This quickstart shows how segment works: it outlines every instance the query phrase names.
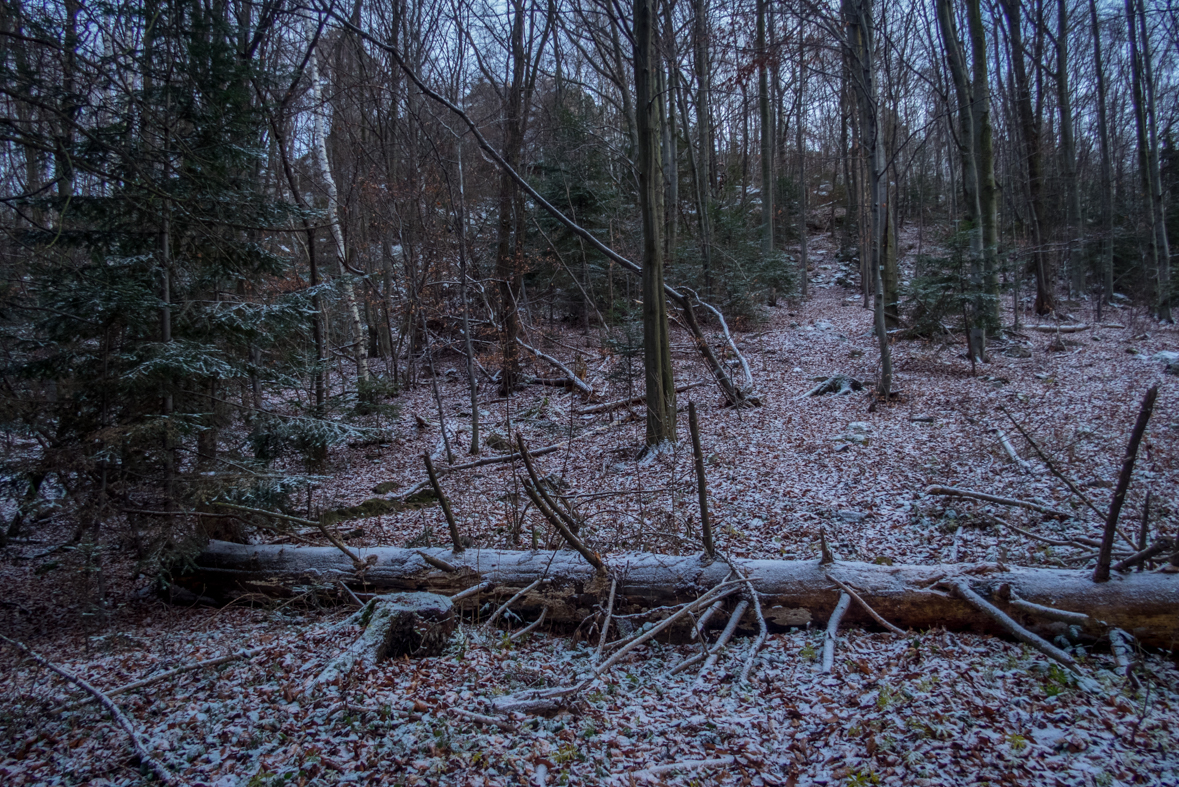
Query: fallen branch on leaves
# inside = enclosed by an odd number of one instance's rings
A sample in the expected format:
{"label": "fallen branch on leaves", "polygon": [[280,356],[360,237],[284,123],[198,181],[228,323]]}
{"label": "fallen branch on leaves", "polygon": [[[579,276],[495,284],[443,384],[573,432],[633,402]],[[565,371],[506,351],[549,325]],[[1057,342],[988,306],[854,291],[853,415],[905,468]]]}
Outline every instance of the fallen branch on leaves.
{"label": "fallen branch on leaves", "polygon": [[[451,596],[489,582],[476,599],[468,597],[455,604],[458,611],[472,612],[484,603],[501,604],[538,579],[549,578],[543,590],[527,594],[512,605],[516,614],[532,618],[548,606],[547,621],[556,629],[572,630],[606,608],[612,581],[617,580],[613,611],[615,617],[697,601],[705,591],[725,581],[732,568],[723,561],[706,562],[698,556],[674,556],[643,553],[614,553],[601,558],[607,571],[599,571],[573,550],[544,551],[470,550],[456,556],[448,549],[418,550],[383,548],[357,550],[369,566],[361,573],[335,548],[238,544],[213,540],[195,560],[196,569],[176,582],[204,597],[224,599],[259,593],[292,597],[308,586],[322,587],[324,596],[339,596],[338,580],[361,592],[428,591]],[[1050,640],[1070,625],[1005,603],[995,595],[1004,584],[1021,600],[1044,607],[1085,611],[1090,619],[1080,630],[1093,641],[1107,636],[1109,626],[1122,629],[1146,646],[1165,647],[1179,639],[1179,575],[1151,571],[1116,576],[1116,581],[1095,584],[1084,571],[1012,567],[990,564],[945,566],[883,565],[838,561],[820,567],[819,561],[733,560],[757,593],[770,631],[827,621],[843,592],[833,579],[856,589],[857,595],[879,615],[904,630],[937,628],[1005,634],[1007,629],[960,598],[927,589],[952,575],[992,602],[1023,627]],[[875,620],[858,604],[846,611],[845,622],[873,627]],[[419,550],[447,560],[457,571],[440,571],[422,560]],[[694,623],[684,616],[670,635],[686,641]],[[757,625],[751,614],[738,631],[754,635]]]}
{"label": "fallen branch on leaves", "polygon": [[1064,519],[1071,518],[1071,514],[1034,502],[1002,497],[979,492],[952,487],[933,485],[925,489],[925,495],[953,496],[973,499],[1005,506],[1020,507]]}
{"label": "fallen branch on leaves", "polygon": [[[210,667],[223,665],[238,660],[251,658],[266,650],[262,647],[256,647],[205,660],[189,663],[103,692],[107,698],[156,684],[188,672]],[[85,704],[85,700],[65,706],[62,710],[73,710]],[[98,699],[92,695],[90,699]]]}
{"label": "fallen branch on leaves", "polygon": [[516,341],[519,346],[560,371],[565,375],[563,382],[574,387],[580,391],[590,400],[595,394],[593,388],[584,380],[579,377],[569,368],[555,358],[527,344],[517,337]]}
{"label": "fallen branch on leaves", "polygon": [[43,657],[22,643],[0,635],[0,639],[11,644],[40,666],[53,672],[92,696],[105,709],[128,736],[141,763],[148,768],[166,785],[176,785],[180,782],[161,761],[152,756],[131,721],[108,696],[94,687],[86,681],[74,675],[63,668]]}

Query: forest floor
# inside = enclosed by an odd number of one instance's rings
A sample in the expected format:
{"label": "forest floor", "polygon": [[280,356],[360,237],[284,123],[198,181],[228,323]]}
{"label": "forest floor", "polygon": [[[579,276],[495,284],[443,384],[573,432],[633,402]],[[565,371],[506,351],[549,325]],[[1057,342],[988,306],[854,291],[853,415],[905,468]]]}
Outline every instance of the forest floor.
{"label": "forest floor", "polygon": [[[994,637],[934,630],[898,635],[852,629],[840,635],[833,674],[820,673],[821,628],[771,635],[749,685],[728,671],[743,664],[748,642],[737,639],[708,678],[662,674],[693,649],[688,645],[650,644],[606,674],[564,714],[491,727],[460,712],[486,713],[487,699],[528,686],[568,683],[589,664],[596,644],[539,630],[514,642],[501,630],[465,622],[443,657],[385,662],[324,693],[306,694],[303,687],[357,637],[344,609],[272,605],[182,608],[158,601],[121,544],[128,536],[112,523],[100,548],[46,549],[69,538],[70,525],[49,520],[30,542],[0,551],[3,631],[105,691],[180,665],[257,646],[258,654],[115,696],[148,746],[184,783],[209,785],[396,784],[1086,785],[1179,784],[1179,669],[1167,654],[1140,653],[1131,680],[1115,672],[1109,648],[1076,646],[1086,672],[1101,688],[1081,687],[1038,652]],[[1179,536],[1179,380],[1150,358],[1159,351],[1179,351],[1179,333],[1130,308],[1108,310],[1097,328],[1086,302],[1072,310],[1090,329],[1060,336],[1028,330],[992,342],[993,360],[973,370],[958,336],[894,342],[897,400],[869,411],[870,394],[800,398],[819,376],[842,372],[871,385],[879,369],[870,316],[853,291],[833,283],[842,272],[829,246],[814,250],[813,299],[766,310],[764,323],[735,337],[752,370],[764,406],[747,410],[724,409],[684,331],[672,329],[677,381],[706,383],[680,395],[679,449],[638,460],[644,433],[642,407],[578,416],[583,397],[564,389],[532,386],[504,402],[486,382],[479,395],[485,443],[521,430],[533,448],[573,438],[569,446],[537,461],[587,521],[582,534],[609,561],[610,551],[698,552],[698,512],[685,405],[691,398],[699,408],[718,546],[728,557],[818,558],[820,527],[841,559],[923,564],[978,561],[1079,568],[1092,564],[1080,550],[1046,545],[996,523],[994,517],[1047,538],[1098,534],[1099,520],[1049,472],[1000,408],[1004,408],[1101,511],[1106,509],[1140,400],[1150,384],[1161,388],[1122,518],[1137,522],[1149,489],[1153,532]],[[0,645],[0,782],[10,785],[138,784],[143,777],[124,732],[66,682]],[[428,377],[393,401],[400,412],[384,419],[388,441],[334,448],[309,507],[328,511],[386,498],[423,480],[422,453],[440,449],[439,413]],[[502,463],[443,476],[462,533],[480,547],[558,547],[536,512],[522,513],[516,467]],[[529,333],[531,344],[570,363],[580,354],[604,401],[627,395],[620,357],[603,348],[598,333],[546,325]],[[440,508],[426,505],[339,523],[353,547],[448,541]],[[460,355],[437,363],[446,426],[459,463],[469,447],[470,404]],[[933,483],[1028,499],[1077,513],[1067,521],[922,494]],[[1011,461],[995,429],[1003,430],[1028,466]]]}

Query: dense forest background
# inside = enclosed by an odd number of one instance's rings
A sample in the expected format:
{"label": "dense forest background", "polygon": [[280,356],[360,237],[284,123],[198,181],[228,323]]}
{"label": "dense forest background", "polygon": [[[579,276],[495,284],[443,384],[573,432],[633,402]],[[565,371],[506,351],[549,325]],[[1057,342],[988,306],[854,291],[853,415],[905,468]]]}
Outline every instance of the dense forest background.
{"label": "dense forest background", "polygon": [[[971,360],[983,361],[1006,308],[1013,323],[1093,309],[1110,302],[1142,304],[1163,321],[1171,318],[1170,248],[1174,227],[1177,13],[1169,4],[1073,2],[794,3],[692,2],[405,3],[304,7],[281,2],[28,3],[5,1],[2,10],[2,342],[7,536],[15,538],[50,498],[77,516],[79,537],[97,538],[102,523],[118,513],[151,535],[138,545],[145,556],[178,551],[213,499],[261,509],[290,506],[292,493],[308,487],[333,444],[377,437],[401,390],[415,387],[437,350],[458,353],[471,393],[470,451],[480,451],[478,387],[493,383],[505,396],[528,381],[522,358],[550,358],[526,342],[520,325],[564,322],[610,347],[631,393],[647,395],[647,444],[657,446],[675,435],[666,289],[675,323],[702,321],[714,336],[756,326],[766,304],[808,296],[808,236],[830,236],[873,318],[880,354],[876,391],[890,395],[890,339],[961,331]],[[756,402],[751,377],[712,354],[711,369],[731,405]],[[581,354],[553,373],[572,386],[587,376]],[[301,456],[307,475],[269,469],[282,456]]]}

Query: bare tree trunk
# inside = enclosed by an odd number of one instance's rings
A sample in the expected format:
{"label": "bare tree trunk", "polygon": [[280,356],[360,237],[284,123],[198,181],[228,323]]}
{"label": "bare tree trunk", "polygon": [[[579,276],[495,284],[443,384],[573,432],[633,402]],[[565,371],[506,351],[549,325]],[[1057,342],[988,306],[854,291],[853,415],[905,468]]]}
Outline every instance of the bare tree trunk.
{"label": "bare tree trunk", "polygon": [[967,0],[967,17],[971,40],[973,79],[971,91],[972,105],[973,139],[977,182],[979,215],[983,237],[983,274],[986,292],[991,297],[987,308],[983,309],[986,319],[981,321],[983,329],[998,329],[1000,324],[998,247],[999,243],[998,212],[998,189],[995,178],[993,144],[993,129],[991,119],[991,95],[987,62],[985,29],[981,17],[980,0]]}
{"label": "bare tree trunk", "polygon": [[663,218],[662,172],[660,150],[663,101],[657,89],[662,64],[655,49],[656,14],[652,0],[635,0],[633,8],[634,20],[634,64],[638,149],[637,154],[640,208],[643,231],[642,283],[646,400],[646,446],[653,448],[676,441],[675,387],[672,371],[667,307],[663,281],[663,246],[660,229]]}
{"label": "bare tree trunk", "polygon": [[1024,149],[1029,188],[1028,223],[1032,231],[1034,265],[1037,291],[1034,309],[1039,314],[1047,314],[1055,311],[1055,278],[1046,253],[1042,226],[1043,216],[1041,155],[1039,126],[1033,109],[1030,83],[1027,75],[1021,25],[1022,21],[1021,0],[999,0],[1007,20],[1011,47],[1011,58],[1016,90],[1016,101],[1021,139]]}
{"label": "bare tree trunk", "polygon": [[1129,28],[1134,111],[1138,128],[1140,166],[1143,170],[1143,181],[1152,234],[1152,242],[1157,274],[1157,318],[1169,322],[1171,317],[1169,242],[1167,236],[1159,154],[1158,127],[1155,106],[1152,56],[1143,0],[1126,0]]}
{"label": "bare tree trunk", "polygon": [[876,393],[885,400],[890,397],[893,371],[885,314],[885,294],[883,281],[885,205],[886,168],[880,122],[877,76],[873,61],[874,45],[874,24],[870,0],[844,0],[843,9],[846,23],[853,84],[859,100],[861,141],[867,155],[869,185],[870,233],[868,256],[873,285],[874,323],[880,351],[881,370]]}
{"label": "bare tree trunk", "polygon": [[[971,289],[978,293],[984,285],[983,267],[986,251],[982,216],[977,133],[980,127],[975,120],[976,104],[974,100],[972,80],[966,69],[965,55],[959,37],[951,0],[938,0],[936,10],[940,32],[955,91],[959,127],[958,142],[959,158],[961,165],[965,215],[969,240],[969,257]],[[968,349],[971,359],[982,361],[985,357],[985,347],[981,337],[985,337],[978,309],[972,306],[967,308]]]}
{"label": "bare tree trunk", "polygon": [[756,7],[759,123],[760,127],[761,183],[761,249],[763,257],[769,258],[774,252],[774,208],[773,125],[768,80],[768,66],[769,52],[766,39],[767,15],[767,0],[757,0]]}
{"label": "bare tree trunk", "polygon": [[1113,183],[1110,136],[1107,109],[1107,89],[1102,51],[1100,26],[1095,0],[1089,0],[1091,28],[1094,50],[1094,63],[1098,105],[1098,124],[1101,160],[1101,214],[1102,218],[1101,245],[1099,268],[1102,286],[1101,298],[1106,302],[1111,302],[1114,287],[1113,274]]}
{"label": "bare tree trunk", "polygon": [[[342,290],[351,325],[353,344],[351,349],[356,366],[360,389],[369,379],[367,344],[367,333],[362,322],[355,292],[348,275],[346,246],[338,210],[338,191],[328,158],[323,117],[324,111],[321,91],[317,52],[311,52],[309,59],[309,72],[314,108],[314,149],[318,166],[321,171],[328,199],[327,205],[328,223],[335,247]],[[309,40],[314,40],[314,28],[309,33]],[[361,397],[366,394],[360,390]]]}
{"label": "bare tree trunk", "polygon": [[676,103],[671,97],[674,83],[678,78],[678,66],[671,3],[664,3],[664,10],[666,15],[663,39],[663,53],[666,68],[661,67],[659,75],[659,92],[665,97],[667,116],[661,132],[665,193],[665,259],[667,265],[672,266],[676,258],[679,203],[678,137],[676,115]]}
{"label": "bare tree trunk", "polygon": [[[520,287],[520,274],[515,256],[512,235],[516,185],[508,174],[501,172],[499,197],[496,266],[496,277],[498,282],[502,357],[500,386],[501,394],[508,395],[520,384],[521,374],[518,340],[521,334],[518,306]],[[511,0],[513,18],[510,39],[512,66],[512,80],[508,90],[508,102],[505,109],[504,126],[503,158],[513,170],[519,170],[523,141],[522,125],[525,60],[523,41],[524,33],[524,10],[522,0]]]}
{"label": "bare tree trunk", "polygon": [[700,226],[702,267],[705,298],[711,298],[713,269],[711,212],[712,178],[710,173],[712,150],[712,142],[710,112],[711,90],[711,70],[709,61],[707,0],[693,0],[693,30],[694,64],[697,81],[697,93],[696,106],[698,149],[696,160],[698,216]]}
{"label": "bare tree trunk", "polygon": [[799,262],[801,295],[805,300],[809,295],[807,218],[809,188],[807,184],[805,129],[807,72],[804,21],[800,15],[798,33],[798,81],[796,123],[795,133],[798,158],[799,197],[798,220],[798,229],[800,249]]}
{"label": "bare tree trunk", "polygon": [[1072,107],[1069,83],[1069,54],[1068,45],[1069,31],[1068,0],[1057,0],[1058,19],[1056,40],[1057,56],[1057,94],[1060,117],[1060,165],[1065,194],[1066,217],[1064,263],[1074,296],[1085,292],[1085,267],[1083,263],[1083,230],[1081,212],[1080,187],[1077,176],[1076,153],[1074,138]]}

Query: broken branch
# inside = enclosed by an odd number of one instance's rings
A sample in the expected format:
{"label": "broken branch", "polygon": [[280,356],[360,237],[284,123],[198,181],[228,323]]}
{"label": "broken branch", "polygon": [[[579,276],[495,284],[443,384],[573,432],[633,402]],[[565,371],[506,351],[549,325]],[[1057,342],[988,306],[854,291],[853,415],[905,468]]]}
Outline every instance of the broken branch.
{"label": "broken branch", "polygon": [[1158,392],[1158,385],[1148,389],[1141,405],[1135,425],[1132,431],[1115,491],[1106,520],[1098,562],[1093,575],[1093,582],[1104,582],[1109,580],[1111,558],[1116,527],[1120,513],[1131,478],[1139,446],[1148,424]]}
{"label": "broken branch", "polygon": [[440,484],[432,460],[427,452],[423,456],[429,479],[446,518],[452,541],[452,551],[456,554],[461,553],[464,548],[461,542],[456,522],[448,500]]}
{"label": "broken branch", "polygon": [[166,785],[174,785],[179,783],[177,779],[161,761],[152,756],[129,719],[108,696],[83,679],[76,676],[38,654],[23,643],[0,634],[0,638],[17,648],[40,666],[53,672],[92,696],[111,716],[130,738],[134,749],[142,764],[146,766]]}
{"label": "broken branch", "polygon": [[709,559],[715,558],[715,552],[708,509],[707,484],[697,413],[694,402],[689,402],[689,424],[693,448],[695,468],[698,486],[698,497],[700,510],[703,544],[705,552]]}
{"label": "broken branch", "polygon": [[837,632],[843,616],[850,605],[851,596],[845,591],[840,594],[839,600],[830,618],[825,632],[821,672],[829,673],[833,670],[834,652]]}
{"label": "broken branch", "polygon": [[1038,503],[997,496],[975,491],[937,485],[933,485],[925,489],[925,494],[961,497],[973,499],[1011,507],[1019,507],[1062,518],[1070,518],[1071,514],[1048,507]]}
{"label": "broken branch", "polygon": [[960,598],[999,624],[1018,640],[1038,650],[1053,659],[1072,668],[1076,666],[1075,660],[1068,654],[1020,625],[996,607],[984,599],[971,588],[965,580],[953,579],[945,582]]}

